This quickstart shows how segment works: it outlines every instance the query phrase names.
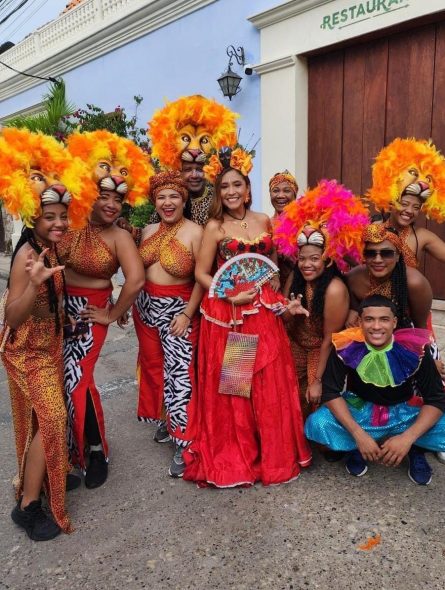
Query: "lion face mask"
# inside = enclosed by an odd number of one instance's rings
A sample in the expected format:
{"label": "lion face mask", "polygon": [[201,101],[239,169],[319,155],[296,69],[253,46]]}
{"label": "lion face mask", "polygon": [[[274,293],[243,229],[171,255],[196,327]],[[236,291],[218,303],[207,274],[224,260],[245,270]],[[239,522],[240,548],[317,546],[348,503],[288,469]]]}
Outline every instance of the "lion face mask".
{"label": "lion face mask", "polygon": [[204,164],[211,151],[216,150],[223,146],[234,146],[237,140],[236,127],[237,115],[224,106],[211,99],[198,95],[182,97],[173,102],[169,102],[161,109],[156,111],[149,125],[148,133],[152,143],[152,156],[159,161],[161,167],[180,170],[183,162]]}
{"label": "lion face mask", "polygon": [[400,209],[400,203],[403,196],[412,196],[417,197],[425,215],[438,222],[443,222],[445,218],[445,159],[430,141],[397,138],[381,150],[377,156],[372,171],[372,186],[368,192],[367,197],[379,211],[390,212],[393,207]]}

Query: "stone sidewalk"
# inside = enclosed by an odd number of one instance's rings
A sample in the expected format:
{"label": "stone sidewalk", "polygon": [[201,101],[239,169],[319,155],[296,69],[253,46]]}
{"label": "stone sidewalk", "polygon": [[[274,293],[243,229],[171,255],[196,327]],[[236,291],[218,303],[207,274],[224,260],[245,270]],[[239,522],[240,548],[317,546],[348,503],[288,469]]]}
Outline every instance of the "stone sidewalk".
{"label": "stone sidewalk", "polygon": [[[328,465],[315,451],[314,464],[292,483],[268,488],[258,485],[248,489],[199,489],[193,484],[169,478],[166,472],[174,449],[168,444],[160,445],[152,441],[154,427],[136,421],[136,392],[134,373],[137,345],[133,328],[124,331],[112,326],[96,370],[97,382],[102,392],[111,453],[109,479],[103,487],[88,491],[84,486],[68,494],[68,508],[77,530],[70,536],[63,535],[48,543],[33,544],[12,522],[9,515],[13,505],[11,478],[17,470],[5,373],[0,369],[0,444],[2,461],[0,467],[0,588],[12,590],[63,590],[80,587],[90,590],[209,590],[254,590],[258,589],[289,590],[364,590],[372,587],[381,590],[442,590],[445,571],[445,467],[431,457],[435,477],[429,487],[415,486],[407,477],[405,463],[395,470],[373,465],[362,479],[347,476],[342,462]],[[380,543],[368,552],[359,548],[380,534]]]}
{"label": "stone sidewalk", "polygon": [[96,381],[102,394],[110,450],[110,474],[105,486],[89,491],[83,486],[68,495],[67,506],[77,530],[71,535],[62,535],[49,543],[34,543],[11,522],[10,513],[14,503],[11,481],[17,469],[6,377],[0,366],[0,590],[69,590],[82,587],[86,590],[258,590],[363,590],[371,588],[382,590],[442,590],[445,577],[445,467],[429,455],[435,476],[429,487],[416,486],[408,479],[406,462],[395,470],[373,464],[363,478],[354,478],[346,474],[343,463],[327,464],[315,449],[313,465],[290,484],[266,488],[260,485],[247,489],[199,489],[191,483],[169,478],[166,472],[174,450],[170,444],[160,445],[152,442],[154,427],[137,421],[135,371],[137,343],[132,326],[124,331],[112,325],[96,370]]}

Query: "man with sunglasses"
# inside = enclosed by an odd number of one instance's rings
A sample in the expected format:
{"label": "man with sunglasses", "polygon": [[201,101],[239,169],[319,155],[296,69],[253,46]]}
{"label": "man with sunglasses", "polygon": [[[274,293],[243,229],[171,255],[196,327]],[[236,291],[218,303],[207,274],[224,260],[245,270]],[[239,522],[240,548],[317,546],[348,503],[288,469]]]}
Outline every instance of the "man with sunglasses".
{"label": "man with sunglasses", "polygon": [[[429,331],[424,329],[408,328],[395,331],[398,323],[396,305],[389,299],[380,295],[371,295],[363,300],[359,308],[359,326],[333,335],[333,345],[322,380],[322,407],[310,416],[306,422],[305,433],[307,437],[335,451],[349,451],[346,463],[347,472],[359,478],[368,471],[367,462],[379,462],[396,468],[407,455],[409,462],[408,475],[415,484],[428,485],[432,478],[432,471],[424,456],[424,450],[445,451],[445,396],[441,379],[429,349]],[[423,399],[413,395],[413,379],[423,393]]]}

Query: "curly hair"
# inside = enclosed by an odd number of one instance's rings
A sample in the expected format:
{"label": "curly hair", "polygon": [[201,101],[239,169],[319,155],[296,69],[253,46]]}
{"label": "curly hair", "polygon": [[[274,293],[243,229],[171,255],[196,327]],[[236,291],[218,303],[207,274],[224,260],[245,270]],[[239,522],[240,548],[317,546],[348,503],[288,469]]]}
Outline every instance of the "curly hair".
{"label": "curly hair", "polygon": [[152,157],[158,159],[161,166],[179,170],[181,166],[181,153],[178,149],[177,144],[178,129],[190,124],[204,127],[211,137],[211,142],[216,150],[225,145],[234,145],[237,139],[236,134],[236,120],[239,116],[223,105],[211,99],[198,95],[182,97],[172,102],[167,102],[164,107],[156,111],[148,125],[148,131],[152,144]]}
{"label": "curly hair", "polygon": [[[336,277],[345,282],[342,274],[334,261],[330,265],[326,265],[325,269],[319,278],[315,282],[314,296],[310,310],[311,314],[314,318],[323,320],[326,291],[332,280]],[[308,303],[305,292],[306,282],[299,268],[297,263],[294,268],[294,276],[291,288],[291,293],[302,294],[302,305],[307,309]]]}

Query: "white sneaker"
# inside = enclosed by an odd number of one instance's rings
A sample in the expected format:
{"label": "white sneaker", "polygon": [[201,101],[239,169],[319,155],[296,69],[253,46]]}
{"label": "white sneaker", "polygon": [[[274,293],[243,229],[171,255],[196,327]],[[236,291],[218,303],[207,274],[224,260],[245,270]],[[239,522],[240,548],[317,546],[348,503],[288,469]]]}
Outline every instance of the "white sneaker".
{"label": "white sneaker", "polygon": [[435,454],[436,458],[440,463],[445,464],[445,452],[436,452]]}

